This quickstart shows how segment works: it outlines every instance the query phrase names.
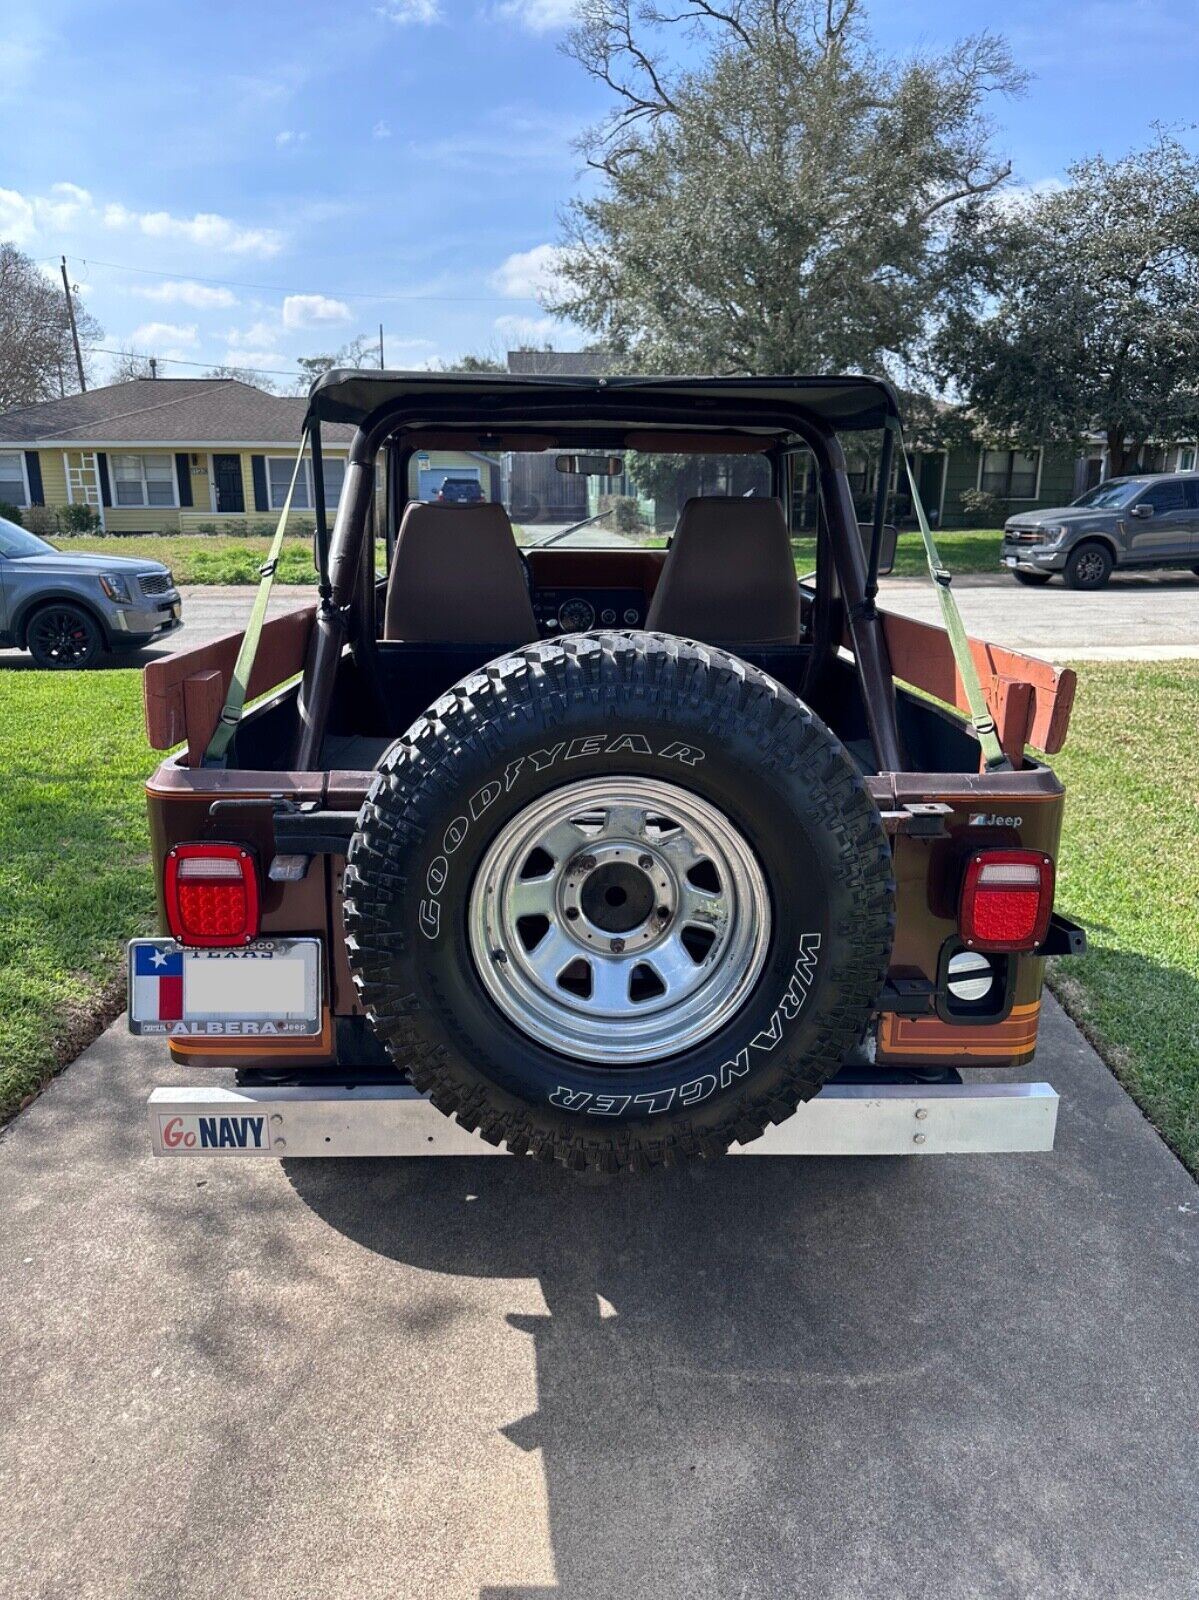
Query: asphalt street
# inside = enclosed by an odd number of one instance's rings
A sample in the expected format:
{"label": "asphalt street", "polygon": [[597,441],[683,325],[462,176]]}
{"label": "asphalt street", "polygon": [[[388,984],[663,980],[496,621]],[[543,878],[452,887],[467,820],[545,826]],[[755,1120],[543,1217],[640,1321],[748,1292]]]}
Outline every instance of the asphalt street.
{"label": "asphalt street", "polygon": [[[1057,660],[1121,658],[1164,659],[1199,655],[1199,578],[1166,573],[1114,578],[1106,590],[1095,593],[1073,593],[1057,582],[1043,589],[1021,589],[1006,575],[961,575],[953,586],[969,631],[976,636]],[[139,666],[159,656],[201,644],[244,626],[253,600],[253,589],[247,586],[183,586],[184,630],[136,655],[108,660],[103,664]],[[884,579],[881,600],[886,607],[940,625],[939,601],[926,578]],[[269,616],[313,601],[311,588],[279,585],[273,592]],[[17,651],[0,651],[0,667],[29,666],[29,658]]]}
{"label": "asphalt street", "polygon": [[1071,1025],[1050,1004],[1035,1070],[1063,1093],[1057,1151],[1036,1156],[731,1160],[644,1178],[583,1181],[518,1160],[157,1162],[150,1154],[142,1104],[152,1084],[172,1078],[160,1045],[111,1029],[0,1137],[0,1349],[0,1594],[22,1600],[243,1600],[411,1600],[795,1597],[811,1600],[1188,1600],[1199,1595],[1199,1191]]}

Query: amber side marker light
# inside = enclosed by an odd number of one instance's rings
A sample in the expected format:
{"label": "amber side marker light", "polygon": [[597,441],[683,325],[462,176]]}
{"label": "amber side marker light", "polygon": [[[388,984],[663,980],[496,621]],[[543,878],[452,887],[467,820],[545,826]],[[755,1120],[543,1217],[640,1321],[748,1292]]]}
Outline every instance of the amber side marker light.
{"label": "amber side marker light", "polygon": [[201,842],[177,845],[167,854],[164,878],[164,898],[169,929],[179,942],[197,947],[228,947],[249,944],[259,932],[260,901],[257,867],[252,851],[235,844]]}
{"label": "amber side marker light", "polygon": [[971,949],[995,951],[1032,951],[1044,941],[1052,912],[1054,896],[1054,862],[1040,851],[995,850],[976,853],[969,858],[963,882],[959,910],[959,929],[965,945]]}

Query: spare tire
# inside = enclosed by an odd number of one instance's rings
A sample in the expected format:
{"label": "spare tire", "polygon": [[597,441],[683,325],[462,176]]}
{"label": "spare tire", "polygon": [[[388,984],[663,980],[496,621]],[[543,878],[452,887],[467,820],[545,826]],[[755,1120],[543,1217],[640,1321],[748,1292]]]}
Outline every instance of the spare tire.
{"label": "spare tire", "polygon": [[815,1094],[860,1039],[875,1008],[889,959],[894,919],[890,852],[877,810],[845,748],[813,712],[777,682],[727,653],[668,635],[591,632],[531,646],[492,662],[448,691],[387,752],[373,781],[348,852],[344,909],[350,967],[371,1024],[393,1059],[440,1109],[492,1142],[576,1168],[633,1169],[722,1151],[756,1136]]}

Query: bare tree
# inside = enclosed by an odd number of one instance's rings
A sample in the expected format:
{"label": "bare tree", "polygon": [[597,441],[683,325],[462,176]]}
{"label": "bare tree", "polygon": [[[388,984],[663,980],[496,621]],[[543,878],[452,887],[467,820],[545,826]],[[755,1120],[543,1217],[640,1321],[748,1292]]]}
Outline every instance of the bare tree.
{"label": "bare tree", "polygon": [[294,392],[302,394],[306,393],[313,383],[326,372],[338,368],[377,367],[377,358],[371,353],[377,349],[376,342],[368,334],[360,333],[335,352],[298,358],[296,364],[299,370],[299,375],[294,386]]}
{"label": "bare tree", "polygon": [[548,296],[549,309],[587,327],[629,364],[668,370],[796,371],[818,367],[903,369],[926,334],[928,314],[949,286],[944,271],[950,237],[1009,176],[1010,164],[995,155],[987,98],[1020,91],[1025,81],[1002,40],[986,33],[965,39],[947,51],[889,60],[869,42],[860,0],[690,0],[662,11],[652,0],[583,0],[565,51],[611,95],[611,113],[582,139],[582,153],[601,181],[567,211],[562,291]]}
{"label": "bare tree", "polygon": [[108,382],[114,384],[127,382],[142,378],[149,379],[155,375],[149,354],[131,347],[122,346],[109,369]]}
{"label": "bare tree", "polygon": [[203,372],[202,377],[212,379],[228,379],[242,382],[246,384],[271,393],[278,392],[277,385],[270,375],[256,370],[229,364],[219,364]]}
{"label": "bare tree", "polygon": [[[0,243],[0,412],[75,392],[79,387],[69,321],[62,287],[39,270],[35,262],[8,242]],[[80,341],[85,348],[103,337],[100,326],[76,299],[75,308]]]}

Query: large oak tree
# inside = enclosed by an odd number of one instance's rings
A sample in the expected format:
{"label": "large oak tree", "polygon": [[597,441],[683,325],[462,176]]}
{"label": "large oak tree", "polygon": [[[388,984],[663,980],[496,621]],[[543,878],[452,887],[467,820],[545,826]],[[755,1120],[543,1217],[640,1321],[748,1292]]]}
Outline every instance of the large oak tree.
{"label": "large oak tree", "polygon": [[[63,289],[41,271],[34,261],[7,241],[0,243],[0,412],[73,393],[79,389],[76,362]],[[87,367],[86,348],[103,336],[101,328],[76,299],[76,320]]]}
{"label": "large oak tree", "polygon": [[1199,163],[1178,140],[1162,131],[1147,148],[1114,161],[1094,156],[1072,165],[1064,188],[1034,193],[983,216],[968,251],[964,277],[978,286],[974,300],[950,309],[934,343],[935,364],[942,379],[955,382],[991,426],[1023,439],[1075,439],[1095,428],[1106,436],[1111,474],[1124,472],[1149,439],[1165,444],[1195,437],[1199,424]]}
{"label": "large oak tree", "polygon": [[789,372],[826,368],[903,371],[926,334],[930,312],[951,286],[946,274],[949,246],[960,226],[1009,175],[1009,164],[994,154],[987,98],[1021,88],[1023,80],[1002,40],[983,33],[942,52],[920,51],[902,60],[885,57],[868,38],[859,0],[686,0],[667,11],[636,0],[583,0],[566,52],[611,95],[612,113],[582,140],[587,161],[598,179],[568,211],[561,287],[550,308],[587,328],[626,363],[659,370]]}

